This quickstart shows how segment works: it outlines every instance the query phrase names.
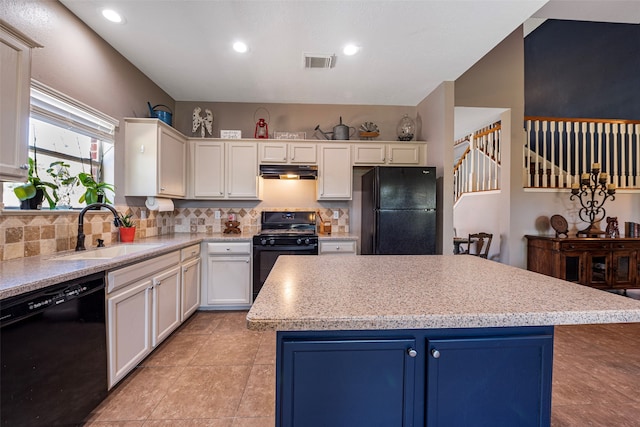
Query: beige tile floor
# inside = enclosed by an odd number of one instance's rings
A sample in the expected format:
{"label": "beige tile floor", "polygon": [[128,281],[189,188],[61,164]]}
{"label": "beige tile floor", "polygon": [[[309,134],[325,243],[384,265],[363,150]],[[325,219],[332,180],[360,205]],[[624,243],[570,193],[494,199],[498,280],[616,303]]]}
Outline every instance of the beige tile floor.
{"label": "beige tile floor", "polygon": [[275,332],[254,332],[246,329],[246,312],[197,312],[157,349],[121,383],[115,387],[107,398],[94,412],[90,419],[89,426],[200,426],[223,427],[273,427],[275,423],[274,413],[275,391]]}
{"label": "beige tile floor", "polygon": [[[275,380],[275,332],[252,332],[246,329],[245,312],[197,312],[121,383],[95,411],[87,426],[145,426],[274,427]],[[552,427],[581,427],[585,426],[640,427],[640,324],[620,325],[557,326],[554,353]]]}

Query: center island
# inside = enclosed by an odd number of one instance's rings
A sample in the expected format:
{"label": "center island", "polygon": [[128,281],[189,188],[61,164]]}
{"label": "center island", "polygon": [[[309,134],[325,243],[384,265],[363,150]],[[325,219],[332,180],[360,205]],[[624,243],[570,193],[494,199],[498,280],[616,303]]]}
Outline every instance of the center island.
{"label": "center island", "polygon": [[280,256],[246,318],[249,330],[277,330],[276,383],[276,427],[355,426],[495,426],[499,425],[546,426],[550,425],[554,325],[640,322],[640,301],[601,291],[472,256]]}

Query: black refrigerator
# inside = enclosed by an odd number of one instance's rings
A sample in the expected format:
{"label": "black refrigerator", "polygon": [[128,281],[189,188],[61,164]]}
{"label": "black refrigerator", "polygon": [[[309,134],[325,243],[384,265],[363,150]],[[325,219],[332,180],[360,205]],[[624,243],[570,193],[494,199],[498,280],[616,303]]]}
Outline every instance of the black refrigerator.
{"label": "black refrigerator", "polygon": [[362,176],[362,200],[361,251],[362,255],[373,254],[395,254],[400,255],[435,254],[436,246],[436,167],[376,167]]}

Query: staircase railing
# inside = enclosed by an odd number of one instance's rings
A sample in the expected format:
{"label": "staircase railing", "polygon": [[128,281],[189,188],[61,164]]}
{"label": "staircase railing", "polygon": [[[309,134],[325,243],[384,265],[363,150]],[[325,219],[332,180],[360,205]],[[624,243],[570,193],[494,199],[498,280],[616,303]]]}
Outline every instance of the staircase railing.
{"label": "staircase railing", "polygon": [[537,117],[525,117],[525,128],[526,136],[524,154],[524,186],[535,188],[570,188],[572,183],[578,183],[581,174],[589,171],[593,163],[599,163],[602,172],[606,172],[611,176],[610,182],[621,188],[640,188],[640,120],[565,118]]}
{"label": "staircase railing", "polygon": [[465,193],[500,189],[500,164],[501,124],[498,122],[478,130],[467,136],[456,141],[456,145],[468,142],[468,146],[454,167],[454,200],[456,201]]}

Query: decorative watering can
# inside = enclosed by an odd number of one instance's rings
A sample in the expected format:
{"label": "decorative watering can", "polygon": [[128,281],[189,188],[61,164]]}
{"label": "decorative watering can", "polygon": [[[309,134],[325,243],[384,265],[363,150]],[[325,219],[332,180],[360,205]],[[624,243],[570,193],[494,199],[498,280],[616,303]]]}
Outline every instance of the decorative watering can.
{"label": "decorative watering can", "polygon": [[[156,105],[152,107],[150,103],[147,102],[151,118],[156,118],[164,122],[170,126],[172,126],[172,114],[171,110],[168,106],[160,104]],[[163,107],[170,111],[159,110],[158,107]]]}

